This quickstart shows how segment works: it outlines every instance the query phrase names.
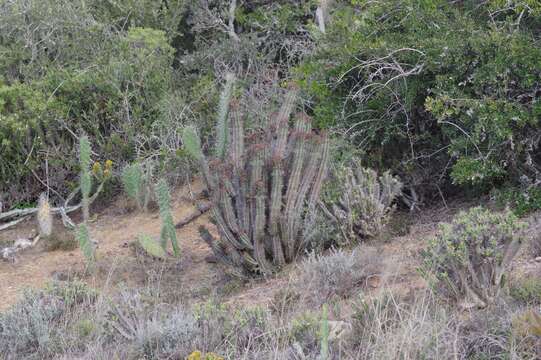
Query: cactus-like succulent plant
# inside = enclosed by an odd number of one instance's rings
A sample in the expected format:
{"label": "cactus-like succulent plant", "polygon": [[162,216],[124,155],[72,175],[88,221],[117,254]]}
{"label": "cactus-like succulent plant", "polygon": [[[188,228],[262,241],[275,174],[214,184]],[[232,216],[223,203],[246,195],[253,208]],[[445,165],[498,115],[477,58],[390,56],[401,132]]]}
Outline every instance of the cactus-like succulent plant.
{"label": "cactus-like succulent plant", "polygon": [[[228,264],[241,268],[244,273],[269,273],[279,266],[291,261],[303,247],[302,230],[305,225],[307,211],[314,208],[319,198],[322,184],[326,174],[329,151],[328,138],[324,135],[317,135],[312,131],[310,118],[302,113],[294,117],[293,126],[289,125],[296,101],[296,91],[291,91],[287,96],[278,113],[271,116],[265,129],[246,136],[244,128],[244,120],[237,103],[230,102],[229,120],[225,121],[226,127],[217,126],[217,131],[226,131],[217,139],[226,138],[225,152],[220,151],[221,139],[217,143],[216,157],[208,160],[203,154],[197,134],[193,128],[186,128],[183,134],[183,142],[187,152],[200,161],[202,172],[213,203],[212,216],[220,235],[218,240],[204,227],[200,228],[200,234],[213,250],[217,258]],[[225,92],[229,91],[226,84]]]}
{"label": "cactus-like succulent plant", "polygon": [[89,229],[85,223],[81,223],[78,227],[76,235],[76,238],[79,243],[79,246],[86,260],[88,265],[91,266],[95,259],[95,246],[90,237]]}
{"label": "cactus-like succulent plant", "polygon": [[422,254],[424,261],[422,272],[426,279],[438,290],[443,294],[459,302],[463,308],[477,307],[484,307],[492,303],[499,295],[504,283],[506,271],[526,238],[524,231],[526,225],[510,212],[502,214],[494,213],[481,207],[475,207],[466,212],[459,213],[450,224],[442,224],[440,231]]}
{"label": "cactus-like succulent plant", "polygon": [[128,165],[123,169],[121,178],[124,189],[129,198],[133,200],[139,210],[146,211],[150,200],[151,190],[151,178],[152,166],[148,164],[134,163]]}
{"label": "cactus-like succulent plant", "polygon": [[373,169],[364,168],[355,160],[350,166],[344,167],[337,171],[336,177],[339,184],[338,188],[339,192],[338,198],[328,202],[330,211],[327,213],[340,229],[345,242],[355,241],[379,235],[389,219],[395,208],[392,204],[396,197],[401,193],[402,183],[388,172],[383,173],[380,177]]}
{"label": "cactus-like succulent plant", "polygon": [[42,193],[39,198],[38,203],[37,219],[39,234],[42,238],[47,238],[52,235],[53,227],[53,218],[50,205],[48,200],[47,193]]}
{"label": "cactus-like succulent plant", "polygon": [[143,234],[137,237],[137,241],[144,251],[149,255],[159,259],[164,259],[167,257],[167,253],[161,245],[151,237],[147,235]]}
{"label": "cactus-like succulent plant", "polygon": [[82,204],[83,218],[85,222],[88,221],[89,215],[89,198],[92,186],[92,179],[90,170],[91,154],[91,146],[89,140],[87,136],[81,136],[79,146],[79,152],[81,172],[80,177],[80,183],[82,198]]}
{"label": "cactus-like succulent plant", "polygon": [[92,179],[90,166],[91,162],[91,147],[90,142],[87,136],[81,136],[79,144],[79,154],[81,171],[80,180],[80,185],[82,198],[81,205],[82,203],[83,223],[78,226],[76,237],[79,242],[80,247],[89,265],[93,263],[95,259],[95,245],[91,240],[87,223],[89,219],[90,194],[92,186]]}
{"label": "cactus-like succulent plant", "polygon": [[180,251],[177,240],[176,231],[171,212],[171,197],[169,188],[165,180],[161,179],[156,185],[155,189],[157,201],[159,206],[160,216],[162,224],[160,237],[162,248],[166,248],[168,242],[171,242],[175,257],[180,255]]}

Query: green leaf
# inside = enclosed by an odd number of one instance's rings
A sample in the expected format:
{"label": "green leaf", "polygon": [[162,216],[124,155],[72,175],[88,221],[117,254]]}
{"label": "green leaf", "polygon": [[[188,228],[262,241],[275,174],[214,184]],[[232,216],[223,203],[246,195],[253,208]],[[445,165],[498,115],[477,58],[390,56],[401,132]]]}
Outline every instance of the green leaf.
{"label": "green leaf", "polygon": [[154,257],[158,258],[163,259],[167,258],[167,254],[160,244],[149,236],[143,234],[138,236],[137,241],[139,245],[143,248],[146,253]]}

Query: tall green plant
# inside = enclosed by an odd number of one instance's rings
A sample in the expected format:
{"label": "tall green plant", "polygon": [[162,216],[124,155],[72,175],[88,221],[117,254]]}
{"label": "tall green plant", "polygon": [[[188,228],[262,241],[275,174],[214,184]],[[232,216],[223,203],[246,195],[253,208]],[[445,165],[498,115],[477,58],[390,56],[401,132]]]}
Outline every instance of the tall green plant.
{"label": "tall green plant", "polygon": [[91,240],[87,223],[89,219],[90,194],[92,186],[92,179],[90,166],[91,158],[91,147],[90,142],[87,136],[81,136],[79,144],[79,156],[81,172],[80,177],[80,185],[82,198],[81,203],[82,205],[83,221],[78,227],[76,236],[78,240],[81,249],[88,263],[91,264],[95,259],[95,247]]}
{"label": "tall green plant", "polygon": [[134,163],[126,166],[122,172],[122,181],[123,187],[126,193],[136,204],[139,210],[146,211],[149,203],[151,190],[150,182],[151,174],[151,170],[148,164],[144,166],[140,163]]}
{"label": "tall green plant", "polygon": [[166,248],[168,242],[171,242],[175,257],[180,255],[180,251],[177,240],[176,231],[171,212],[171,197],[169,188],[167,182],[162,178],[156,185],[155,189],[157,201],[159,206],[160,216],[162,223],[160,237],[162,248]]}
{"label": "tall green plant", "polygon": [[88,221],[89,217],[89,199],[92,186],[92,180],[90,168],[91,156],[91,147],[90,142],[87,136],[81,136],[79,146],[80,166],[81,170],[80,179],[80,183],[82,199],[82,206],[83,216],[84,222]]}
{"label": "tall green plant", "polygon": [[227,140],[227,132],[226,130],[228,126],[228,116],[231,97],[235,81],[235,76],[231,73],[227,73],[225,86],[221,94],[220,99],[217,115],[216,132],[216,158],[222,158],[225,156]]}
{"label": "tall green plant", "polygon": [[329,328],[328,313],[327,304],[324,304],[323,306],[321,323],[320,334],[321,341],[320,346],[320,353],[319,360],[329,360]]}
{"label": "tall green plant", "polygon": [[277,116],[270,118],[265,129],[250,136],[245,135],[243,118],[236,103],[231,104],[230,120],[226,128],[216,127],[225,133],[216,137],[228,139],[224,156],[209,160],[204,156],[194,128],[185,128],[183,141],[188,152],[200,161],[202,172],[213,203],[212,216],[221,237],[217,240],[205,227],[200,228],[201,237],[210,245],[218,259],[228,264],[241,268],[244,273],[271,273],[275,267],[292,261],[305,244],[302,237],[302,230],[306,223],[306,215],[317,203],[325,176],[329,150],[328,141],[326,135],[317,135],[312,132],[310,118],[303,114],[296,114],[293,127],[289,125],[296,100],[296,91],[291,91],[287,96]]}

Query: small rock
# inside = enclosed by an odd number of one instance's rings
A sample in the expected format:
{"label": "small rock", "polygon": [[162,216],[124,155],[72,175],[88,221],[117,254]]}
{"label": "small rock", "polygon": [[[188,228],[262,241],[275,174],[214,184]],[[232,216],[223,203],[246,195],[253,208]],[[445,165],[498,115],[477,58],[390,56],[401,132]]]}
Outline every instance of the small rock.
{"label": "small rock", "polygon": [[537,257],[535,259],[536,262],[541,262],[541,256]]}

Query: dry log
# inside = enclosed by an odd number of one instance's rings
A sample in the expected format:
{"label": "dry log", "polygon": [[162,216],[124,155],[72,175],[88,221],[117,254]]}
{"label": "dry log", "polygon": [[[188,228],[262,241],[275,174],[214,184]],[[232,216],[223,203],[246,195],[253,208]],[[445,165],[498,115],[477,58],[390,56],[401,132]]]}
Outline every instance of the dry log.
{"label": "dry log", "polygon": [[[4,230],[17,224],[37,212],[39,208],[30,208],[26,209],[17,209],[5,212],[0,214],[0,221],[8,221],[14,219],[13,221],[0,225],[0,231]],[[75,197],[76,193],[80,191],[79,186],[67,197],[63,206],[57,207],[51,209],[51,214],[60,214],[62,218],[63,224],[67,227],[74,228],[75,226],[73,222],[67,214],[76,211],[82,207],[81,203],[71,206],[69,204],[71,200]],[[95,201],[102,190],[104,185],[103,181],[96,190],[96,191],[89,199],[89,205]]]}
{"label": "dry log", "polygon": [[191,213],[179,221],[175,226],[177,229],[181,228],[189,223],[193,221],[205,213],[210,210],[211,206],[212,206],[210,202],[204,202],[206,203],[202,203],[198,204],[196,209]]}

